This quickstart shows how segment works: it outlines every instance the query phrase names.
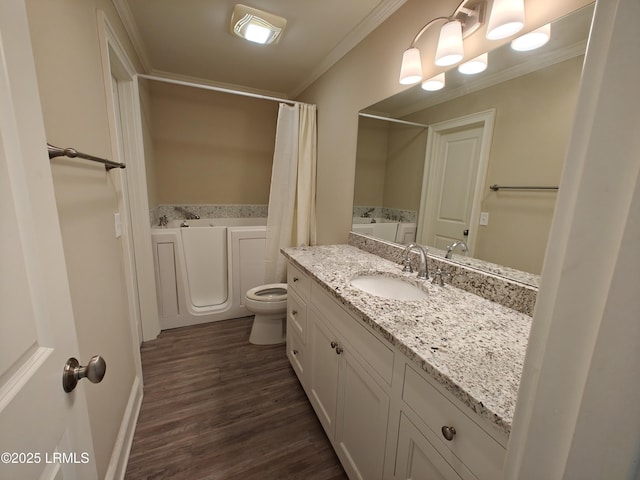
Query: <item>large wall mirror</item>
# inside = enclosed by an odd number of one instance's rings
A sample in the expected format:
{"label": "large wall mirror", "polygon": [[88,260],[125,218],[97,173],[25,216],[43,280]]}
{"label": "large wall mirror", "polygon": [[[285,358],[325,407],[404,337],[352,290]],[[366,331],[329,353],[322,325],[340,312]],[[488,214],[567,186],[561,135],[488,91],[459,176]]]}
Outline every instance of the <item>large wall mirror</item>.
{"label": "large wall mirror", "polygon": [[360,111],[353,210],[353,231],[403,244],[413,241],[429,246],[432,253],[446,254],[447,246],[462,240],[469,247],[465,255],[460,247],[453,251],[452,260],[465,263],[535,284],[541,270],[575,109],[586,44],[593,13],[593,4],[551,23],[551,40],[541,48],[526,52],[515,52],[508,43],[488,53],[488,69],[476,75],[463,75],[455,69],[446,72],[446,87],[436,92],[425,91],[418,85]]}

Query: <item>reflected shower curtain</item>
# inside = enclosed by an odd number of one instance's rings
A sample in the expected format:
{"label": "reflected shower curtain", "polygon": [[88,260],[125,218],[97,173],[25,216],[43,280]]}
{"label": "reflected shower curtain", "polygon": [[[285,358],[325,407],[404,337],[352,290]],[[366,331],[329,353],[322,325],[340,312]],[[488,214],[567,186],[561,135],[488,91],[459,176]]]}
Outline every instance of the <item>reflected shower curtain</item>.
{"label": "reflected shower curtain", "polygon": [[286,281],[286,262],[279,250],[284,247],[312,245],[316,243],[315,195],[316,171],[316,106],[305,104],[286,105],[280,104],[278,117],[268,212],[265,260],[265,283],[278,283]]}

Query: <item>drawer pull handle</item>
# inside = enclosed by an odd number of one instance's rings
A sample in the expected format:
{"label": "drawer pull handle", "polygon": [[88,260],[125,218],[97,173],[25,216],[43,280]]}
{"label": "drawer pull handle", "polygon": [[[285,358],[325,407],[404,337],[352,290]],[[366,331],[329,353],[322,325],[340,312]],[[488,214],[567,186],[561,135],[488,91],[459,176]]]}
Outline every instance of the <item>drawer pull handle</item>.
{"label": "drawer pull handle", "polygon": [[342,347],[338,346],[336,348],[336,354],[339,355],[344,351]]}
{"label": "drawer pull handle", "polygon": [[331,341],[330,345],[332,349],[336,349],[334,348],[338,347],[338,343],[335,341]]}
{"label": "drawer pull handle", "polygon": [[451,427],[447,426],[443,426],[441,430],[444,437],[447,441],[452,441],[456,433],[455,427],[451,426]]}
{"label": "drawer pull handle", "polygon": [[298,355],[298,353],[299,353],[297,349],[293,349],[295,350],[292,350],[293,355]]}
{"label": "drawer pull handle", "polygon": [[299,313],[298,312],[297,310],[292,310],[292,312],[291,312],[293,316],[295,316]]}
{"label": "drawer pull handle", "polygon": [[297,277],[293,277],[293,281],[294,283],[299,281],[299,278]]}

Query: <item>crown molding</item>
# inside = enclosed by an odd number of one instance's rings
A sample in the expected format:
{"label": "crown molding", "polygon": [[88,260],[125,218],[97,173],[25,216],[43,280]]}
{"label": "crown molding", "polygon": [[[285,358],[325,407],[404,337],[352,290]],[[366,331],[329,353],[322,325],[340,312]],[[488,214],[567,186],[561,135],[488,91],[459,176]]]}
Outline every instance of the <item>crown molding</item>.
{"label": "crown molding", "polygon": [[294,98],[301,93],[343,57],[406,2],[406,0],[384,0],[348,34],[318,65],[307,78],[289,93],[288,98]]}
{"label": "crown molding", "polygon": [[145,46],[130,8],[126,0],[112,0],[112,4],[113,4],[127,33],[135,51],[142,65],[145,72],[149,72],[153,69]]}

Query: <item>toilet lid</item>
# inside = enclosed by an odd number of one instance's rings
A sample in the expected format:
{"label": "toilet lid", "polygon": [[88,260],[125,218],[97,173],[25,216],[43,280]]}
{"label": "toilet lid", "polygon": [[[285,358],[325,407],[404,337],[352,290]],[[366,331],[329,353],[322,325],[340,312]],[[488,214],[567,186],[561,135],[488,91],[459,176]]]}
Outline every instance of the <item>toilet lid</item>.
{"label": "toilet lid", "polygon": [[283,283],[279,283],[275,284],[267,284],[253,288],[247,291],[246,297],[257,301],[270,302],[275,302],[285,300],[287,299],[287,284]]}

